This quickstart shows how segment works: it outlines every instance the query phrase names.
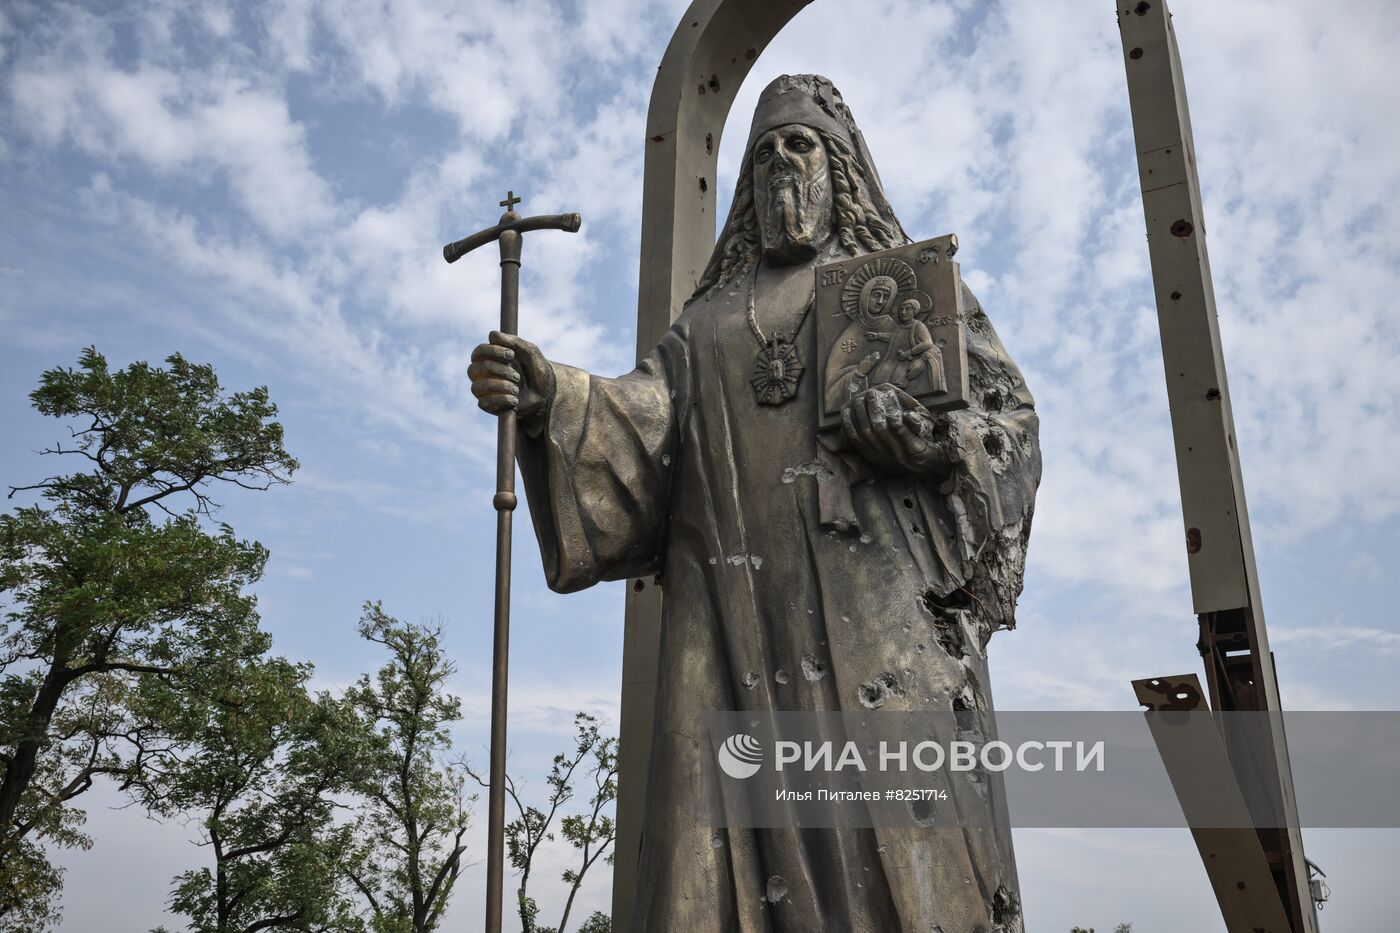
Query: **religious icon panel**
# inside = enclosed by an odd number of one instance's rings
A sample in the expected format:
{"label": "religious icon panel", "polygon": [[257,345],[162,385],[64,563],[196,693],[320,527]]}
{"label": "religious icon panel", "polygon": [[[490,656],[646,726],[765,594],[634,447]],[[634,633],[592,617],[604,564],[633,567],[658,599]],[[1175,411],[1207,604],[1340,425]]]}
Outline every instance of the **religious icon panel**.
{"label": "religious icon panel", "polygon": [[952,258],[958,248],[956,236],[948,235],[820,266],[816,270],[816,312],[818,320],[818,351],[823,389],[821,428],[835,427],[841,424],[841,410],[847,401],[868,388],[887,384],[899,387],[933,411],[967,408],[968,385],[965,321],[958,264]]}

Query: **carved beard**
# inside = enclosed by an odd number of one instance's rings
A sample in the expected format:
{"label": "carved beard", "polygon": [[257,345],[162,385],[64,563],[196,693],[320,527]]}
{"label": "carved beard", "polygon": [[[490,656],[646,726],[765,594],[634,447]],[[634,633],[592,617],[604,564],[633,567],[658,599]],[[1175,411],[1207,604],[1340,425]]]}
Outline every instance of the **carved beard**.
{"label": "carved beard", "polygon": [[759,199],[758,220],[765,254],[771,259],[792,262],[810,258],[825,241],[831,230],[832,213],[826,171],[808,179],[790,170],[770,178],[767,192]]}

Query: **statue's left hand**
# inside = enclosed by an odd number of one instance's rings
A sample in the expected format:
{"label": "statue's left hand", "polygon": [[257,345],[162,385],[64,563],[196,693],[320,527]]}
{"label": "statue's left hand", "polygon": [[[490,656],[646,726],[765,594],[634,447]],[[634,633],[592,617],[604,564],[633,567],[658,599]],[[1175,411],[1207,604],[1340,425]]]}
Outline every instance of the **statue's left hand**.
{"label": "statue's left hand", "polygon": [[905,391],[886,382],[859,393],[842,410],[844,432],[848,443],[871,464],[883,470],[921,475],[942,473],[950,466],[949,445],[937,441],[938,418]]}

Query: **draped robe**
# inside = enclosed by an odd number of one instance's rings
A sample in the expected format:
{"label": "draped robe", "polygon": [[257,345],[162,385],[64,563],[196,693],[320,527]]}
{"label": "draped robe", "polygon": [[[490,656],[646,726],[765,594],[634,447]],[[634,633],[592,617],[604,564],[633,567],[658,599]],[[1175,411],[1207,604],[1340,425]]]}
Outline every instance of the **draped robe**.
{"label": "draped robe", "polygon": [[[883,708],[893,710],[991,709],[985,650],[990,632],[1013,624],[1040,465],[1034,400],[975,298],[965,289],[972,407],[952,414],[954,468],[934,476],[871,475],[831,436],[818,440],[817,328],[808,322],[795,341],[808,366],[794,398],[778,406],[757,404],[750,382],[757,348],[746,325],[747,287],[730,283],[691,301],[654,351],[632,373],[608,379],[555,363],[556,391],[547,413],[522,433],[519,461],[550,587],[571,592],[604,580],[660,575],[664,593],[655,723],[632,930],[683,933],[819,932],[987,933],[1022,930],[1009,829],[727,829],[716,832],[706,824],[701,758],[709,753],[702,720],[706,710],[833,711],[856,708],[861,687],[884,677]],[[827,484],[853,509],[857,524],[842,530],[823,524],[822,487]],[[775,904],[764,898],[768,878],[783,878],[788,893]]]}

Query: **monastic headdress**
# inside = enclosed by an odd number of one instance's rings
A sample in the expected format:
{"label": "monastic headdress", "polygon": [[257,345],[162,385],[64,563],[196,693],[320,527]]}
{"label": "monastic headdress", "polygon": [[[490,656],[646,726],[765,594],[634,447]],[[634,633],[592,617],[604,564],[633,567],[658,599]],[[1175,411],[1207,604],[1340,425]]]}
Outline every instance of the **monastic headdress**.
{"label": "monastic headdress", "polygon": [[836,135],[854,147],[857,133],[853,120],[838,91],[827,78],[817,75],[781,75],[767,86],[760,95],[745,148],[746,155],[751,151],[756,141],[763,133],[780,126],[791,124],[800,124]]}

